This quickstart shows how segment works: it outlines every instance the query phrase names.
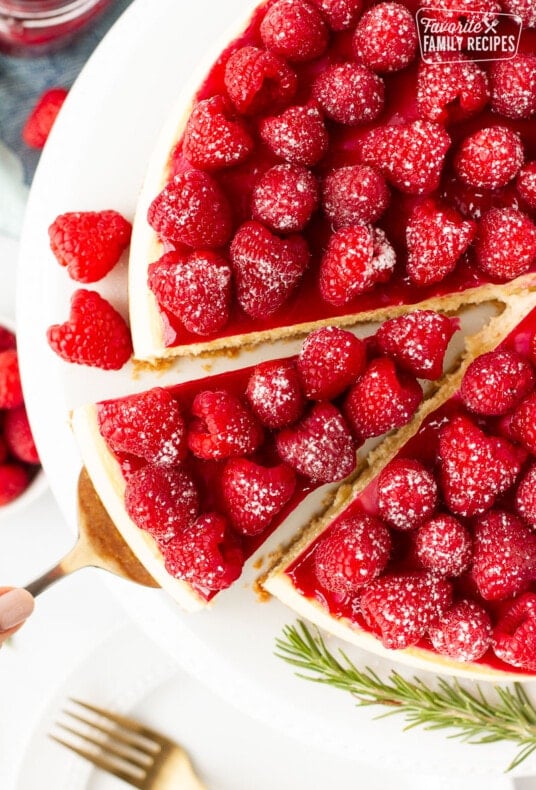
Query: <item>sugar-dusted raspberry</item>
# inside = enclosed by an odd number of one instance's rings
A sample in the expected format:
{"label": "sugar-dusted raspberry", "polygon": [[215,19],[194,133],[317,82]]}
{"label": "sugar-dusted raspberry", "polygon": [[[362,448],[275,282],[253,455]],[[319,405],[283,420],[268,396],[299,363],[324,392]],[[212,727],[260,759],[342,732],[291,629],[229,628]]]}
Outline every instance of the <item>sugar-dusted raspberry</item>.
{"label": "sugar-dusted raspberry", "polygon": [[404,193],[413,194],[428,194],[438,187],[442,172],[444,159],[450,144],[450,137],[440,124],[420,120],[410,123],[388,126],[379,126],[365,134],[361,143],[361,158],[364,163],[377,167],[391,184]]}
{"label": "sugar-dusted raspberry", "polygon": [[37,103],[32,110],[25,123],[22,130],[22,139],[30,147],[39,149],[43,148],[59,113],[68,94],[67,89],[60,87],[56,87],[47,90],[41,95]]}
{"label": "sugar-dusted raspberry", "polygon": [[516,182],[516,187],[518,192],[528,206],[532,209],[536,209],[536,161],[530,161],[519,172]]}
{"label": "sugar-dusted raspberry", "polygon": [[292,164],[307,166],[313,166],[323,157],[327,150],[329,140],[322,115],[318,108],[312,104],[301,106],[290,106],[279,116],[268,116],[262,119],[259,125],[259,132],[262,139],[274,154]]}
{"label": "sugar-dusted raspberry", "polygon": [[351,389],[346,399],[344,407],[345,414],[360,442],[370,437],[378,436],[394,428],[398,428],[407,423],[413,415],[421,402],[423,393],[415,377],[405,371],[398,371],[393,361],[385,357],[379,357],[371,362],[362,376]]}
{"label": "sugar-dusted raspberry", "polygon": [[471,186],[489,189],[495,189],[505,185],[517,175],[523,163],[524,155],[523,145],[518,134],[509,128],[501,126],[493,126],[480,129],[463,140],[456,154],[454,161],[454,168],[459,178],[465,183]]}
{"label": "sugar-dusted raspberry", "polygon": [[527,592],[515,599],[501,614],[493,630],[492,639],[493,650],[497,656],[508,664],[532,672],[536,671],[536,594]]}
{"label": "sugar-dusted raspberry", "polygon": [[297,76],[283,59],[274,54],[253,46],[246,46],[237,50],[230,55],[225,67],[224,80],[228,95],[239,112],[248,115],[253,115],[263,111],[281,109],[290,102],[296,91],[297,85]]}
{"label": "sugar-dusted raspberry", "polygon": [[259,534],[265,530],[293,495],[296,483],[296,476],[294,470],[285,464],[269,467],[263,466],[245,458],[236,458],[228,460],[222,472],[221,485],[225,507],[232,525],[240,533],[250,536]]}
{"label": "sugar-dusted raspberry", "polygon": [[437,505],[438,497],[437,485],[433,476],[419,461],[408,458],[396,458],[383,469],[378,479],[377,487],[378,507],[380,516],[391,526],[400,530],[409,530],[414,529],[420,525],[433,514]]}
{"label": "sugar-dusted raspberry", "polygon": [[495,61],[490,64],[491,107],[498,113],[508,118],[517,119],[529,118],[536,113],[536,56],[527,54],[517,54],[514,58]]}
{"label": "sugar-dusted raspberry", "polygon": [[534,264],[536,257],[536,226],[529,217],[519,210],[512,208],[493,208],[484,215],[479,225],[475,248],[477,264],[482,271],[492,277],[502,281],[512,279],[528,272]]}
{"label": "sugar-dusted raspberry", "polygon": [[242,119],[234,117],[232,106],[224,96],[217,95],[197,103],[186,124],[183,140],[182,152],[191,165],[202,170],[214,170],[239,164],[249,156],[255,144]]}
{"label": "sugar-dusted raspberry", "polygon": [[308,398],[318,400],[331,400],[338,396],[362,374],[366,366],[366,348],[365,343],[349,331],[337,327],[329,326],[315,330],[304,340],[297,362],[297,367],[303,390]]}
{"label": "sugar-dusted raspberry", "polygon": [[319,276],[319,287],[322,298],[331,305],[339,306],[347,304],[360,294],[370,290],[378,283],[386,282],[390,277],[396,264],[396,255],[382,229],[361,224],[340,228],[330,237],[327,248],[321,261]]}
{"label": "sugar-dusted raspberry", "polygon": [[384,101],[384,84],[382,79],[364,65],[356,63],[345,62],[331,66],[317,76],[313,84],[313,96],[330,119],[342,124],[352,126],[371,122],[382,112]]}
{"label": "sugar-dusted raspberry", "polygon": [[280,431],[276,438],[276,444],[279,455],[288,464],[298,472],[314,482],[325,483],[342,480],[352,472],[356,463],[354,442],[347,424],[341,412],[329,402],[315,403],[308,413],[297,423]]}
{"label": "sugar-dusted raspberry", "polygon": [[302,392],[299,378],[295,363],[291,360],[269,361],[261,363],[255,367],[248,381],[246,389],[246,396],[253,412],[263,424],[272,429],[281,428],[294,422],[302,415],[305,405],[305,400]]}
{"label": "sugar-dusted raspberry", "polygon": [[390,200],[390,192],[382,175],[376,169],[363,165],[351,165],[331,171],[326,178],[323,185],[323,209],[331,221],[335,229],[361,223],[373,223],[383,214]]}
{"label": "sugar-dusted raspberry", "polygon": [[506,511],[492,510],[479,518],[474,525],[474,543],[472,573],[480,595],[485,600],[505,600],[521,593],[536,576],[536,534],[518,517]]}
{"label": "sugar-dusted raspberry", "polygon": [[422,118],[432,121],[443,123],[478,112],[486,105],[489,97],[488,79],[485,71],[472,61],[460,61],[457,56],[455,61],[451,62],[422,63],[419,67],[417,82],[417,104]]}
{"label": "sugar-dusted raspberry", "polygon": [[273,230],[283,233],[289,233],[302,230],[309,221],[319,202],[319,189],[317,180],[311,171],[301,165],[282,164],[273,167],[261,176],[255,185],[252,196],[252,212],[253,218],[264,223]]}
{"label": "sugar-dusted raspberry", "polygon": [[428,629],[451,605],[452,597],[452,589],[450,583],[443,579],[424,573],[401,573],[385,575],[374,581],[363,591],[359,603],[359,609],[368,625],[380,638],[383,645],[389,649],[403,649],[417,643],[426,633]]}
{"label": "sugar-dusted raspberry", "polygon": [[375,339],[381,351],[392,358],[400,365],[418,377],[432,380],[439,378],[443,371],[444,358],[449,342],[457,328],[456,322],[442,314],[431,310],[415,310],[414,312],[385,321],[376,332]]}
{"label": "sugar-dusted raspberry", "polygon": [[444,576],[459,576],[469,568],[472,560],[472,540],[470,531],[459,521],[451,515],[440,514],[425,522],[417,531],[415,541],[415,552],[420,564],[430,572]]}
{"label": "sugar-dusted raspberry", "polygon": [[317,578],[325,588],[337,594],[353,594],[380,575],[386,566],[391,554],[391,541],[388,528],[379,519],[364,513],[357,514],[337,521],[321,539],[314,551],[314,567]]}
{"label": "sugar-dusted raspberry", "polygon": [[429,629],[428,634],[434,648],[437,652],[456,661],[465,662],[476,661],[486,653],[491,644],[492,625],[490,615],[482,605],[473,600],[461,600],[452,605]]}
{"label": "sugar-dusted raspberry", "polygon": [[120,369],[128,360],[132,353],[132,343],[129,329],[123,318],[108,301],[95,292],[84,289],[79,289],[72,295],[69,319],[62,324],[53,325],[47,329],[47,339],[50,346],[61,358],[68,362],[106,369]]}
{"label": "sugar-dusted raspberry", "polygon": [[534,4],[533,0],[502,0],[501,3],[504,11],[521,17],[523,25],[526,27],[536,27],[536,7]]}
{"label": "sugar-dusted raspberry", "polygon": [[238,538],[230,528],[225,518],[218,513],[210,512],[200,515],[189,528],[175,534],[171,539],[159,544],[164,557],[166,569],[170,575],[185,581],[201,592],[222,590],[228,587],[240,576],[244,560],[244,554]]}
{"label": "sugar-dusted raspberry", "polygon": [[460,389],[460,395],[467,408],[478,414],[489,415],[500,415],[505,414],[517,406],[526,395],[533,389],[535,382],[535,374],[534,369],[528,360],[515,351],[506,349],[497,349],[481,355],[471,362],[464,375]]}
{"label": "sugar-dusted raspberry", "polygon": [[197,517],[199,502],[198,492],[195,484],[189,473],[180,468],[158,464],[147,464],[131,474],[127,479],[124,498],[126,511],[134,523],[140,528],[148,532],[157,540],[167,540],[191,526]]}
{"label": "sugar-dusted raspberry", "polygon": [[417,49],[418,41],[414,15],[402,3],[390,2],[382,2],[367,9],[358,23],[354,33],[353,48],[356,58],[373,70],[381,73],[397,71],[404,68],[414,59]]}
{"label": "sugar-dusted raspberry", "polygon": [[191,413],[193,418],[190,422],[188,434],[188,445],[193,454],[204,460],[217,460],[251,454],[259,447],[263,440],[264,434],[263,430],[253,414],[241,399],[225,390],[215,391],[206,390],[198,393],[195,397],[191,407]]}
{"label": "sugar-dusted raspberry", "polygon": [[179,463],[187,455],[186,426],[178,401],[166,390],[160,387],[155,387],[142,393],[115,400],[105,401],[99,405],[97,415],[99,430],[113,452],[139,455],[150,462],[171,465]]}
{"label": "sugar-dusted raspberry", "polygon": [[58,216],[48,229],[51,250],[60,264],[66,267],[70,277],[78,282],[89,283],[100,280],[114,267],[129,244],[131,235],[131,224],[120,214],[113,210],[70,212]]}
{"label": "sugar-dusted raspberry", "polygon": [[440,482],[446,504],[455,515],[472,516],[483,512],[491,507],[499,495],[509,489],[514,483],[520,471],[520,454],[513,445],[506,440],[487,435],[467,417],[459,415],[440,429],[439,439]]}
{"label": "sugar-dusted raspberry", "polygon": [[21,495],[28,485],[30,481],[28,470],[23,465],[13,462],[9,462],[0,464],[0,506],[6,505]]}
{"label": "sugar-dusted raspberry", "polygon": [[231,298],[231,269],[227,260],[213,251],[195,251],[187,258],[179,258],[175,252],[166,253],[157,261],[149,265],[148,276],[148,286],[155,296],[160,306],[179,318],[186,329],[196,335],[210,335],[225,326],[229,318]]}
{"label": "sugar-dusted raspberry", "polygon": [[510,424],[511,431],[526,448],[534,455],[536,455],[536,393],[533,393],[523,400],[516,409],[512,417]]}
{"label": "sugar-dusted raspberry", "polygon": [[148,222],[164,241],[199,248],[221,247],[230,238],[232,226],[230,205],[223,191],[215,180],[208,174],[199,170],[191,170],[175,176],[157,196],[150,205],[148,212]]}
{"label": "sugar-dusted raspberry", "polygon": [[317,8],[304,0],[278,0],[269,8],[260,25],[260,34],[266,48],[290,61],[309,61],[321,55],[326,48],[329,36],[329,31],[320,13]]}
{"label": "sugar-dusted raspberry", "polygon": [[14,408],[22,404],[23,400],[23,396],[21,380],[19,368],[18,355],[16,349],[8,349],[0,352],[0,409],[9,409]]}
{"label": "sugar-dusted raspberry", "polygon": [[352,28],[356,23],[362,10],[363,0],[310,0],[322,13],[327,20],[332,30],[339,31]]}
{"label": "sugar-dusted raspberry", "polygon": [[4,432],[4,437],[10,452],[15,458],[25,463],[34,464],[39,464],[40,460],[31,429],[27,413],[23,404],[17,407],[9,410],[5,413],[3,428]]}
{"label": "sugar-dusted raspberry", "polygon": [[15,333],[5,327],[0,326],[0,352],[5,350],[12,349],[16,349],[16,338]]}
{"label": "sugar-dusted raspberry", "polygon": [[520,481],[516,490],[515,503],[517,511],[522,518],[532,527],[536,527],[536,465],[534,462],[526,472]]}

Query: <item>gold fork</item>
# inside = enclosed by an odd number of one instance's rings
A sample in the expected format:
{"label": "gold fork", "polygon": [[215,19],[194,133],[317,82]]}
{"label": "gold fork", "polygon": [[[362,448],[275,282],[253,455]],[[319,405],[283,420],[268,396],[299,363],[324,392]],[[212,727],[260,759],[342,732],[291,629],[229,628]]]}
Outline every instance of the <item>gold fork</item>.
{"label": "gold fork", "polygon": [[[52,733],[49,737],[86,759],[99,768],[104,770],[141,790],[206,790],[206,786],[197,777],[187,754],[181,746],[158,732],[151,729],[132,719],[75,699],[69,700],[84,709],[78,713],[64,708],[63,712],[85,728],[57,722],[56,726],[70,734],[71,739],[67,740]],[[72,736],[76,737],[83,745],[72,742]]]}

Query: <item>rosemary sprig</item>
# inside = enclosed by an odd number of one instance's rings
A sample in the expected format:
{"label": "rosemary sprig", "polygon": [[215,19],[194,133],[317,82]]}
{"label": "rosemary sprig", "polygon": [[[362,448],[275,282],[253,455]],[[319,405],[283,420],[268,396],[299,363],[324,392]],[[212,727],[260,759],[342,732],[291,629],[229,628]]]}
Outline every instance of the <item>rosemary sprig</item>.
{"label": "rosemary sprig", "polygon": [[343,651],[339,649],[340,661],[330,652],[317,629],[312,633],[301,620],[297,625],[285,627],[282,638],[276,640],[277,656],[299,669],[298,676],[316,682],[329,685],[349,692],[357,701],[358,706],[384,705],[391,709],[382,716],[400,712],[408,723],[405,729],[421,726],[428,730],[449,729],[453,731],[449,736],[469,743],[484,744],[500,741],[514,742],[520,748],[506,770],[510,771],[536,751],[536,709],[521,684],[515,682],[511,688],[495,686],[496,700],[490,701],[478,685],[474,693],[462,687],[457,680],[449,682],[442,678],[438,678],[437,689],[432,689],[417,677],[410,682],[393,670],[385,682],[370,668],[358,669]]}

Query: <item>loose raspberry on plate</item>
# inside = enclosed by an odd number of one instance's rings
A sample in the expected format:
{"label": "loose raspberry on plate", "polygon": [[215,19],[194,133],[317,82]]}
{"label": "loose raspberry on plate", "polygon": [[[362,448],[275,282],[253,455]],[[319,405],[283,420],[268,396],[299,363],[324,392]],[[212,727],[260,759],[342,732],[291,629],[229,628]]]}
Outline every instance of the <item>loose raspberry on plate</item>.
{"label": "loose raspberry on plate", "polygon": [[313,84],[312,90],[313,96],[329,118],[341,124],[352,126],[371,122],[381,113],[384,103],[384,84],[381,78],[362,64],[346,62],[331,66],[317,76]]}
{"label": "loose raspberry on plate", "polygon": [[40,460],[24,405],[19,406],[8,410],[5,414],[3,427],[4,437],[10,452],[17,459],[25,463],[32,464],[39,464]]}
{"label": "loose raspberry on plate", "polygon": [[516,188],[519,193],[530,209],[536,209],[536,161],[529,162],[521,169],[516,181]]}
{"label": "loose raspberry on plate", "polygon": [[475,661],[482,657],[491,645],[492,626],[490,616],[486,609],[475,601],[469,600],[461,600],[451,606],[430,628],[428,634],[435,650],[439,653],[456,661],[467,662]]}
{"label": "loose raspberry on plate", "polygon": [[344,167],[331,171],[326,178],[323,185],[323,208],[335,229],[362,223],[373,223],[381,216],[387,207],[390,197],[390,193],[383,177],[376,169],[363,165],[353,165]]}
{"label": "loose raspberry on plate", "polygon": [[72,295],[69,319],[64,323],[51,326],[47,332],[47,340],[52,349],[67,362],[107,369],[119,369],[127,362],[132,353],[132,343],[128,327],[121,315],[105,300],[98,293],[84,289],[79,289]]}
{"label": "loose raspberry on plate", "polygon": [[264,117],[259,123],[259,133],[264,142],[274,154],[292,164],[307,166],[313,166],[324,156],[328,147],[328,134],[326,130],[322,114],[316,106],[312,104],[301,106],[290,106],[281,115]]}
{"label": "loose raspberry on plate", "polygon": [[25,467],[17,463],[10,462],[0,464],[0,506],[8,504],[22,494],[29,484],[29,475]]}
{"label": "loose raspberry on plate", "polygon": [[510,424],[511,431],[526,448],[534,455],[536,455],[536,393],[533,393],[523,400],[516,409],[512,417]]}
{"label": "loose raspberry on plate", "polygon": [[259,420],[267,427],[273,429],[280,428],[295,422],[302,415],[305,405],[305,400],[302,392],[299,378],[295,363],[291,360],[267,361],[255,367],[247,384],[246,395],[252,410]]}
{"label": "loose raspberry on plate", "polygon": [[252,215],[254,219],[264,223],[274,231],[282,233],[290,233],[302,230],[308,223],[319,202],[319,189],[317,180],[311,171],[301,165],[281,164],[270,169],[260,177],[254,188],[252,196]]}
{"label": "loose raspberry on plate", "polygon": [[488,80],[485,72],[475,63],[471,61],[465,61],[443,62],[443,58],[439,63],[423,63],[419,66],[417,86],[417,102],[421,117],[427,120],[444,123],[479,112],[487,103],[489,96]]}
{"label": "loose raspberry on plate", "polygon": [[191,407],[192,418],[188,433],[188,446],[192,453],[199,458],[206,460],[217,460],[251,454],[259,447],[263,440],[264,432],[254,415],[238,397],[224,390],[199,392],[195,397]]}
{"label": "loose raspberry on plate", "polygon": [[323,13],[333,31],[339,31],[352,28],[356,23],[362,10],[363,0],[311,0],[314,5]]}
{"label": "loose raspberry on plate", "polygon": [[493,208],[484,215],[479,225],[475,248],[477,264],[483,272],[501,281],[513,279],[528,272],[536,261],[536,226],[527,215],[520,211],[512,208]]}
{"label": "loose raspberry on plate", "polygon": [[457,328],[455,321],[440,313],[430,310],[416,310],[412,313],[386,320],[376,332],[375,340],[379,348],[384,354],[393,358],[398,364],[418,377],[432,380],[440,377],[443,371],[443,363],[447,347]]}
{"label": "loose raspberry on plate", "polygon": [[328,402],[314,404],[309,412],[296,424],[282,429],[276,437],[276,445],[280,457],[295,470],[316,483],[326,483],[342,480],[352,472],[356,463],[354,441],[344,417],[334,405]]}
{"label": "loose raspberry on plate", "polygon": [[424,523],[417,531],[415,539],[415,553],[421,565],[430,572],[443,576],[458,576],[467,571],[471,564],[473,554],[471,533],[463,524],[451,515],[439,514]]}
{"label": "loose raspberry on plate", "polygon": [[344,405],[345,414],[353,430],[360,441],[379,435],[406,424],[413,415],[421,402],[423,394],[420,386],[414,376],[406,372],[397,370],[394,361],[385,357],[380,357],[372,361],[362,376],[349,392]]}
{"label": "loose raspberry on plate", "polygon": [[536,534],[520,519],[507,511],[493,510],[479,518],[474,525],[474,546],[472,574],[480,594],[484,600],[496,601],[510,598],[526,590],[529,582],[536,577]]}
{"label": "loose raspberry on plate", "polygon": [[388,528],[378,519],[363,513],[359,513],[354,516],[338,521],[321,539],[314,552],[314,564],[316,577],[325,588],[337,594],[351,594],[356,592],[379,576],[386,566],[391,554],[391,541]]}
{"label": "loose raspberry on plate", "polygon": [[186,426],[178,401],[166,390],[160,387],[155,387],[147,391],[116,400],[106,401],[99,406],[97,415],[99,430],[113,452],[132,454],[143,458],[149,462],[170,465],[179,464],[187,455]]}
{"label": "loose raspberry on plate", "polygon": [[321,15],[316,7],[303,0],[277,0],[268,10],[260,26],[260,34],[266,48],[290,61],[309,61],[321,55],[327,47],[329,31]]}
{"label": "loose raspberry on plate", "polygon": [[418,40],[414,16],[404,5],[394,2],[382,2],[369,8],[363,15],[358,23],[354,33],[353,48],[356,58],[373,70],[381,73],[397,71],[406,67],[414,58],[417,50]]}
{"label": "loose raspberry on plate", "polygon": [[434,513],[438,500],[437,485],[433,476],[419,461],[408,458],[396,458],[383,469],[379,477],[377,486],[378,508],[380,516],[393,528],[405,531],[415,529]]}
{"label": "loose raspberry on plate", "polygon": [[230,55],[225,67],[224,80],[228,95],[238,111],[243,114],[252,115],[267,110],[281,109],[292,100],[297,88],[297,77],[284,60],[272,53],[252,46],[246,46],[237,50]]}
{"label": "loose raspberry on plate", "polygon": [[524,156],[523,144],[518,134],[507,127],[499,126],[481,128],[464,139],[459,147],[454,160],[454,168],[459,178],[468,185],[488,189],[494,189],[504,186],[518,174],[523,164]]}
{"label": "loose raspberry on plate", "polygon": [[267,318],[282,307],[301,278],[309,262],[310,255],[306,241],[302,236],[295,234],[283,239],[273,234],[259,222],[249,221],[240,226],[231,243],[230,254],[235,280],[236,293],[238,301],[244,311],[253,318]]}
{"label": "loose raspberry on plate", "polygon": [[165,253],[157,262],[150,264],[148,272],[148,286],[155,296],[160,306],[179,318],[187,330],[197,335],[210,335],[225,326],[228,321],[231,301],[231,268],[227,260],[213,251],[195,251],[186,258],[179,258],[175,252]]}
{"label": "loose raspberry on plate", "polygon": [[520,481],[516,491],[515,502],[517,511],[524,521],[533,527],[536,527],[536,465],[534,462],[526,472]]}
{"label": "loose raspberry on plate", "polygon": [[306,397],[315,400],[331,400],[338,396],[364,372],[366,365],[366,348],[364,343],[349,331],[336,327],[330,326],[315,330],[306,337],[297,360],[297,369]]}
{"label": "loose raspberry on plate", "polygon": [[517,54],[514,58],[492,62],[490,66],[491,106],[493,110],[503,116],[514,119],[523,119],[531,117],[536,111],[536,57],[528,54]]}
{"label": "loose raspberry on plate", "polygon": [[59,112],[67,96],[68,92],[65,88],[57,87],[48,90],[43,93],[28,117],[22,129],[22,139],[29,147],[40,149],[44,146]]}
{"label": "loose raspberry on plate", "polygon": [[232,525],[240,533],[250,536],[259,534],[266,529],[292,496],[296,483],[296,477],[292,468],[283,463],[269,468],[244,458],[237,458],[228,460],[222,472],[221,482],[222,492],[227,512]]}
{"label": "loose raspberry on plate", "polygon": [[493,630],[492,639],[493,650],[497,656],[509,664],[530,671],[536,671],[536,595],[532,593],[525,593],[515,600],[502,614]]}
{"label": "loose raspberry on plate", "polygon": [[253,150],[254,142],[243,121],[235,117],[230,102],[223,96],[217,95],[197,103],[187,121],[184,133],[182,152],[193,167],[211,171],[238,164],[246,159]]}
{"label": "loose raspberry on plate", "polygon": [[120,214],[112,209],[103,211],[69,212],[58,216],[48,229],[51,250],[60,264],[66,267],[70,277],[78,282],[89,283],[100,280],[114,267],[129,244],[131,235],[131,224]]}
{"label": "loose raspberry on plate", "polygon": [[517,406],[526,395],[533,389],[535,382],[535,373],[530,361],[513,350],[503,349],[496,350],[483,354],[471,362],[464,375],[460,389],[460,395],[466,407],[477,414],[490,415],[501,415],[505,414]]}
{"label": "loose raspberry on plate", "polygon": [[228,200],[217,182],[208,174],[200,170],[193,169],[174,177],[151,203],[148,212],[148,222],[164,241],[199,248],[221,247],[230,237],[232,228],[231,209]]}
{"label": "loose raspberry on plate", "polygon": [[14,408],[22,404],[23,400],[23,394],[19,368],[18,355],[16,349],[8,349],[0,352],[0,409],[9,409]]}

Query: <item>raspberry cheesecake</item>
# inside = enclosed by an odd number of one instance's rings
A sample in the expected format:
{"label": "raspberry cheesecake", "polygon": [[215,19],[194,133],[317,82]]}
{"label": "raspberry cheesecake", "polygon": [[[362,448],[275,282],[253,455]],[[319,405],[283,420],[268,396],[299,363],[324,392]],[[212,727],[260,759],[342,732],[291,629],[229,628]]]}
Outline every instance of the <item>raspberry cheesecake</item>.
{"label": "raspberry cheesecake", "polygon": [[[416,306],[447,310],[517,292],[535,283],[536,235],[534,216],[536,205],[536,33],[527,13],[516,56],[508,60],[476,62],[464,54],[444,54],[426,63],[420,57],[415,14],[425,0],[371,3],[358,0],[270,0],[256,8],[244,29],[206,70],[194,89],[180,99],[155,149],[135,218],[129,270],[129,305],[135,357],[147,360],[226,349],[309,332],[317,326],[382,320]],[[463,9],[493,15],[511,8],[494,0],[464,0]],[[455,2],[442,0],[439,10],[450,19]]]}

